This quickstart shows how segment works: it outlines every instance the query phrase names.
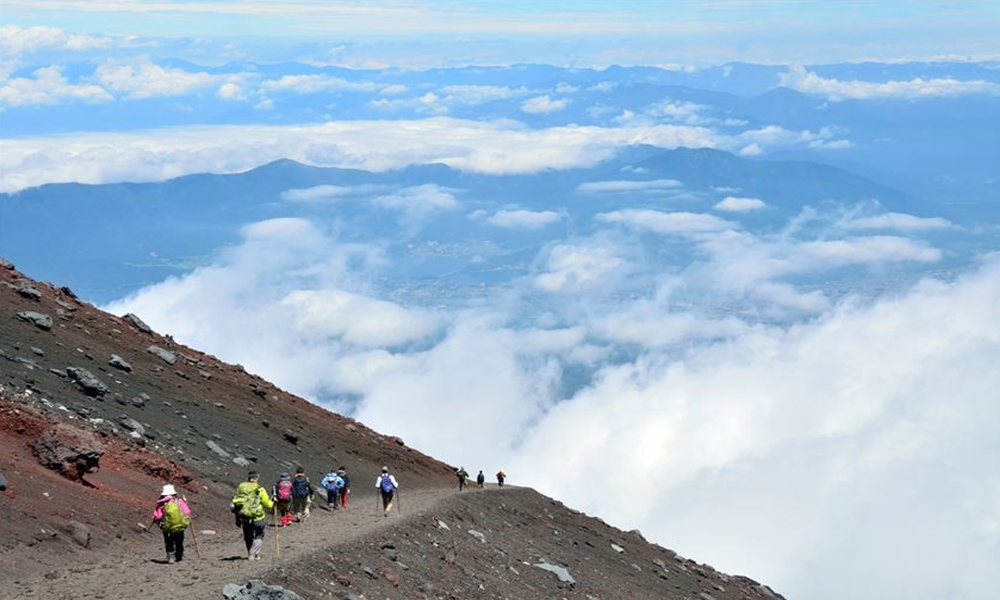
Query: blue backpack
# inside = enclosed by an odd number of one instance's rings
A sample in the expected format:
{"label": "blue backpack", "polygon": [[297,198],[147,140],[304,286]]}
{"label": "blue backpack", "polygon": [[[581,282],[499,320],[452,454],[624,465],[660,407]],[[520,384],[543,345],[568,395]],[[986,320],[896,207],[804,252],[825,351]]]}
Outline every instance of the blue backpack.
{"label": "blue backpack", "polygon": [[380,484],[380,490],[384,493],[389,493],[394,491],[395,487],[392,482],[388,474],[381,475]]}
{"label": "blue backpack", "polygon": [[326,489],[330,491],[338,491],[342,489],[344,485],[343,479],[338,476],[332,477],[334,478],[329,479],[326,485]]}
{"label": "blue backpack", "polygon": [[293,496],[297,498],[304,498],[312,495],[308,478],[302,476],[298,476],[293,479]]}

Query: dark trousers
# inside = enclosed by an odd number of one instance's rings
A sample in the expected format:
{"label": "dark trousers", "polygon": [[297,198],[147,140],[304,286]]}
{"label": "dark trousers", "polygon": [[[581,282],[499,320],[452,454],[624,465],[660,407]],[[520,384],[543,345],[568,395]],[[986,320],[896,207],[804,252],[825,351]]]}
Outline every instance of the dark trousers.
{"label": "dark trousers", "polygon": [[173,554],[176,561],[180,561],[183,559],[184,549],[184,531],[170,533],[168,532],[163,532],[166,553],[169,555]]}
{"label": "dark trousers", "polygon": [[245,544],[248,552],[250,551],[253,545],[254,541],[258,539],[263,540],[265,532],[265,524],[266,520],[262,520],[257,522],[243,520],[242,526]]}
{"label": "dark trousers", "polygon": [[383,507],[384,509],[387,508],[392,501],[394,496],[394,491],[380,491]]}
{"label": "dark trousers", "polygon": [[327,501],[329,506],[333,509],[337,509],[339,501],[339,495],[340,495],[338,490],[331,490],[327,489]]}

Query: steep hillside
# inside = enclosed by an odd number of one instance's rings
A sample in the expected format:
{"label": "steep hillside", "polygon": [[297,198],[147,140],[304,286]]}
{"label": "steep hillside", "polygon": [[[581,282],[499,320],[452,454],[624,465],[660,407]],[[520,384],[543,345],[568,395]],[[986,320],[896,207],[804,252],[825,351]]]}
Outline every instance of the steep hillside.
{"label": "steep hillside", "polygon": [[[7,487],[0,495],[0,569],[10,574],[5,598],[206,598],[221,597],[222,585],[258,578],[296,590],[308,598],[678,598],[727,599],[775,597],[769,589],[745,578],[729,577],[579,513],[527,489],[488,489],[460,495],[452,489],[452,468],[368,427],[284,392],[241,368],[174,342],[170,337],[149,331],[139,319],[115,317],[79,300],[70,289],[33,281],[0,260],[0,479]],[[251,468],[260,471],[266,484],[299,464],[317,481],[328,467],[345,465],[354,478],[349,510],[335,513],[316,510],[309,520],[281,532],[281,560],[274,556],[274,530],[268,533],[266,562],[244,561],[240,537],[226,508],[233,488]],[[188,560],[172,566],[163,565],[160,534],[142,534],[138,526],[146,522],[161,484],[169,482],[182,488],[194,510],[202,557],[196,558],[188,541]],[[374,508],[374,477],[380,465],[389,464],[401,482],[400,515],[385,520]]]}

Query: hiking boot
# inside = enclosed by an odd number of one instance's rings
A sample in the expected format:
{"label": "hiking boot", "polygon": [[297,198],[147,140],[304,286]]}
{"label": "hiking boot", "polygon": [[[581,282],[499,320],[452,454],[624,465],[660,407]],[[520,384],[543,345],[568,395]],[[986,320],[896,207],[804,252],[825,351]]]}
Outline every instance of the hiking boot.
{"label": "hiking boot", "polygon": [[173,564],[175,563],[175,559],[173,555],[168,555],[167,558],[167,564]]}

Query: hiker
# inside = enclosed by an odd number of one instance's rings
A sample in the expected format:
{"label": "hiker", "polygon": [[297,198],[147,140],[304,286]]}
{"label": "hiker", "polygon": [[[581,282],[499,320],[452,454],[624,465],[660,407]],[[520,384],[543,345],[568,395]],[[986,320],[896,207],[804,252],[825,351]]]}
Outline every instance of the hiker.
{"label": "hiker", "polygon": [[297,467],[292,482],[292,512],[295,521],[300,521],[308,516],[309,512],[309,503],[314,493],[311,484],[302,467]]}
{"label": "hiker", "polygon": [[282,472],[272,491],[272,495],[276,504],[279,521],[276,526],[283,527],[289,525],[295,517],[291,510],[291,506],[293,495],[293,484],[290,475],[286,472]]}
{"label": "hiker", "polygon": [[189,525],[191,512],[184,498],[177,495],[174,485],[167,484],[162,487],[161,497],[157,500],[152,516],[151,524],[158,523],[163,534],[167,561],[167,565],[183,561],[184,549],[184,532]]}
{"label": "hiker", "polygon": [[335,469],[332,469],[321,481],[321,487],[327,490],[327,505],[330,510],[336,510],[338,507],[339,498],[344,485],[344,480],[340,476]]}
{"label": "hiker", "polygon": [[460,492],[464,489],[468,476],[468,472],[463,468],[465,467],[460,467],[456,474],[458,478],[458,488]]}
{"label": "hiker", "polygon": [[485,482],[485,478],[484,474],[482,470],[479,470],[478,474],[476,479],[478,488],[484,488]]}
{"label": "hiker", "polygon": [[496,474],[496,478],[498,482],[498,487],[503,487],[506,476],[506,474],[502,471],[504,470],[499,470]]}
{"label": "hiker", "polygon": [[338,474],[343,481],[343,487],[341,491],[341,507],[346,510],[347,506],[348,496],[350,492],[350,480],[345,467],[341,466],[337,471]]}
{"label": "hiker", "polygon": [[255,471],[250,471],[246,481],[239,484],[233,497],[231,510],[237,515],[237,520],[242,527],[249,560],[260,560],[265,531],[266,511],[273,508],[274,504],[268,495],[265,488],[259,485],[259,474]]}
{"label": "hiker", "polygon": [[388,516],[391,510],[395,492],[398,488],[398,484],[394,477],[390,474],[387,466],[383,466],[381,470],[381,474],[376,481],[376,487],[379,491],[382,501],[384,516]]}

